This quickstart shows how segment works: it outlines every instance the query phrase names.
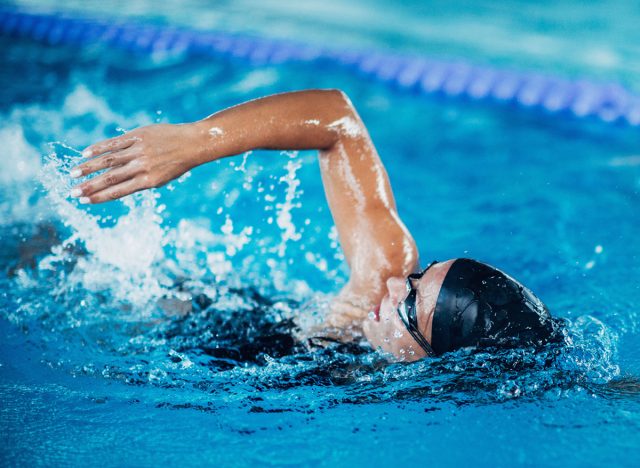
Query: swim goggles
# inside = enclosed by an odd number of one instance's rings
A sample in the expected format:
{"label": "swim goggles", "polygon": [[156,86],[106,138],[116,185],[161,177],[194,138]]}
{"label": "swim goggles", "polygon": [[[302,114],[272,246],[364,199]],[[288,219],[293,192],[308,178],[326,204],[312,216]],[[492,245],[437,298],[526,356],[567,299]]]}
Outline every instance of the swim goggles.
{"label": "swim goggles", "polygon": [[397,312],[400,319],[410,334],[425,352],[429,356],[437,356],[429,343],[424,337],[419,330],[418,325],[416,306],[417,290],[413,285],[413,282],[420,279],[437,261],[433,261],[429,266],[419,273],[410,274],[407,278],[405,283],[407,294],[406,299],[398,305]]}

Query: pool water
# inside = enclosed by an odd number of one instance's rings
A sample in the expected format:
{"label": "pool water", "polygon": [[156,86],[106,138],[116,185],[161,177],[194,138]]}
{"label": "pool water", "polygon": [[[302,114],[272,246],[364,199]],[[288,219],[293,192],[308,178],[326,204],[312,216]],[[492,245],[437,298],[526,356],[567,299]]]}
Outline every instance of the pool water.
{"label": "pool water", "polygon": [[[635,466],[640,450],[640,317],[637,305],[640,247],[637,242],[640,165],[637,130],[511,108],[416,96],[367,81],[336,66],[319,70],[300,65],[251,67],[235,61],[174,57],[159,60],[93,46],[82,50],[0,38],[0,135],[5,146],[0,165],[0,457],[4,464],[174,465],[378,465],[427,462],[434,466],[474,463],[480,466],[599,465]],[[200,167],[164,188],[101,206],[85,207],[66,197],[71,181],[67,174],[84,146],[143,124],[196,120],[227,106],[266,94],[313,87],[344,89],[358,108],[389,172],[401,216],[417,240],[423,261],[468,256],[495,264],[522,280],[545,301],[554,315],[568,319],[567,346],[540,351],[514,350],[495,355],[469,350],[411,364],[391,364],[371,349],[287,350],[263,345],[267,337],[290,337],[294,317],[303,326],[319,321],[331,296],[349,277],[325,201],[315,153],[256,152]],[[337,43],[411,50],[430,42],[423,52],[637,84],[638,70],[630,59],[640,54],[625,41],[598,42],[597,37],[623,37],[634,15],[621,6],[601,16],[590,46],[600,54],[577,54],[589,16],[585,9],[570,26],[571,40],[549,21],[574,9],[560,5],[527,23],[519,19],[532,7],[513,1],[498,10],[480,2],[456,20],[444,1],[429,14],[419,5],[397,7],[394,27],[376,15],[376,4],[331,5],[286,14],[276,4],[243,2],[264,19],[280,17],[278,34],[299,37],[315,16],[324,18],[307,39],[318,42],[349,30]],[[183,11],[171,2],[151,15],[153,20],[186,24],[186,10],[198,18],[194,26],[240,28],[240,6],[222,6],[214,12],[195,0]],[[483,14],[495,18],[480,42],[468,30],[454,40],[438,29],[421,32],[419,18],[432,27],[442,18],[474,25]],[[524,39],[539,36],[562,46],[545,53],[529,45],[520,54],[507,46],[509,32]],[[150,11],[150,2],[137,9],[116,1],[122,15],[134,16]],[[268,35],[270,30],[259,20],[246,31]],[[97,5],[83,13],[103,14]]]}

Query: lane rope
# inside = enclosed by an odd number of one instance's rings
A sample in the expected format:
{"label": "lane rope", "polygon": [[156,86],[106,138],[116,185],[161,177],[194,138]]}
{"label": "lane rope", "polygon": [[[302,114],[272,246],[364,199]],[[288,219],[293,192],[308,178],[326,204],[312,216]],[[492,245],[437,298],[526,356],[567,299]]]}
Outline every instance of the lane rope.
{"label": "lane rope", "polygon": [[0,10],[0,36],[30,39],[51,45],[70,45],[81,46],[98,43],[132,52],[144,54],[210,56],[240,59],[255,66],[290,63],[335,64],[354,70],[363,76],[417,94],[438,95],[475,101],[499,103],[540,110],[552,114],[569,114],[582,119],[595,119],[608,123],[620,123],[636,127],[640,126],[640,97],[616,83],[599,83],[584,79],[572,80],[533,72],[517,71],[475,65],[464,61],[446,61],[427,57],[360,50],[341,50],[336,48],[315,46],[287,40],[253,37],[230,33],[189,30],[168,26],[97,20],[88,18],[75,18],[57,14],[34,14],[20,11]]}

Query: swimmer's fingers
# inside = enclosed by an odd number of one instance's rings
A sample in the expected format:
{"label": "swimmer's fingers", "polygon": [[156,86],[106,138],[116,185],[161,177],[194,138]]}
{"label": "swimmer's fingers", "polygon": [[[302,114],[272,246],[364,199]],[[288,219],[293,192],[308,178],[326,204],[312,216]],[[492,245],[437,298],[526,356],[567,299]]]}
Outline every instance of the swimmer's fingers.
{"label": "swimmer's fingers", "polygon": [[138,152],[134,149],[130,148],[122,151],[114,152],[106,154],[76,166],[71,172],[71,177],[76,178],[83,177],[104,169],[112,168],[117,166],[121,166],[136,158]]}
{"label": "swimmer's fingers", "polygon": [[124,182],[134,177],[138,172],[130,163],[110,170],[73,188],[71,192],[71,196],[76,197],[88,197],[96,193]]}
{"label": "swimmer's fingers", "polygon": [[97,204],[115,200],[144,189],[144,184],[137,178],[132,178],[118,184],[114,185],[90,195],[81,197],[80,202],[84,204]]}
{"label": "swimmer's fingers", "polygon": [[86,158],[95,157],[109,152],[113,152],[125,149],[133,145],[135,142],[140,140],[140,138],[134,134],[130,133],[102,141],[89,146],[82,152],[82,156]]}

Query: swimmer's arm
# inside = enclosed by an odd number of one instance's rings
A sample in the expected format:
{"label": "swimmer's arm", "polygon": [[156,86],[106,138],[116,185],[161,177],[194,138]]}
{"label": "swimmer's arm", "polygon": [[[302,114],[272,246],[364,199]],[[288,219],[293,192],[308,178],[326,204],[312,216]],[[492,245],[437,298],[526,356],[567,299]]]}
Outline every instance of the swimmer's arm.
{"label": "swimmer's arm", "polygon": [[137,129],[121,136],[92,145],[85,150],[87,157],[93,158],[77,167],[74,176],[87,175],[102,169],[110,170],[78,186],[74,194],[82,197],[81,202],[99,203],[119,198],[137,191],[162,185],[201,164],[256,149],[293,150],[316,149],[320,151],[320,167],[327,198],[351,274],[349,282],[338,297],[335,307],[338,311],[332,320],[341,327],[345,322],[362,320],[367,311],[378,304],[383,294],[385,280],[392,276],[406,276],[416,267],[417,251],[412,237],[399,218],[386,171],[364,125],[350,101],[342,92],[335,90],[311,90],[276,95],[248,102],[222,111],[196,123],[179,125],[154,125]]}

